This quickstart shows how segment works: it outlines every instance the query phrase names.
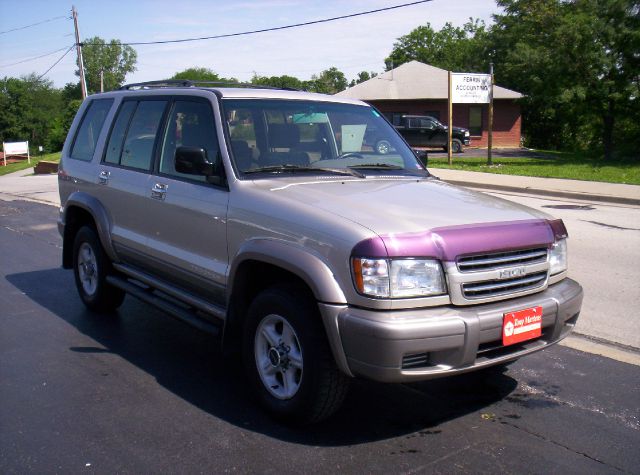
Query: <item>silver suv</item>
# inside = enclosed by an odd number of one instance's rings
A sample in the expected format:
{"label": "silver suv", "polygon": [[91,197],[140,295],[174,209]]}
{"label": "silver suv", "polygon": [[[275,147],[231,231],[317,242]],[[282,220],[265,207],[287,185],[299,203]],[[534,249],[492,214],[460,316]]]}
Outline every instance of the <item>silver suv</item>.
{"label": "silver suv", "polygon": [[[558,342],[574,328],[582,302],[582,287],[567,277],[566,229],[561,221],[519,205],[445,183],[430,175],[403,139],[377,110],[362,102],[323,95],[261,88],[217,88],[184,81],[144,83],[87,98],[78,112],[64,146],[59,173],[61,207],[59,228],[64,240],[63,267],[73,269],[80,298],[92,311],[109,312],[121,306],[126,292],[220,338],[224,351],[241,353],[253,393],[267,409],[281,418],[307,423],[325,419],[342,404],[350,377],[362,377],[385,382],[419,381],[502,365]],[[383,154],[364,138],[371,129],[388,143]]]}

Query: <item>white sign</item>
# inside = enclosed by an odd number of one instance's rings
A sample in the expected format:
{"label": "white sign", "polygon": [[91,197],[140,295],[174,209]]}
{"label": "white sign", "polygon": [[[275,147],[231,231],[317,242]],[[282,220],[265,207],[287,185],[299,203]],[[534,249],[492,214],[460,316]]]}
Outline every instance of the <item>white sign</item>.
{"label": "white sign", "polygon": [[452,103],[489,103],[491,90],[491,75],[487,74],[461,73],[451,73],[452,86],[451,99]]}
{"label": "white sign", "polygon": [[30,157],[29,152],[28,141],[24,142],[3,142],[4,162],[4,166],[6,166],[6,160],[8,156],[26,155],[30,164]]}
{"label": "white sign", "polygon": [[19,155],[28,153],[28,142],[8,142],[3,143],[3,147],[5,155]]}

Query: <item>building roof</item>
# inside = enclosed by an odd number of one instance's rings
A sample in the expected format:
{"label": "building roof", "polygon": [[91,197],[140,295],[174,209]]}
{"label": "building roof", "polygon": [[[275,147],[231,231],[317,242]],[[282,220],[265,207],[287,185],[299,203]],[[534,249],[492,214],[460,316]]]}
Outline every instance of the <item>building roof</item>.
{"label": "building roof", "polygon": [[[446,70],[422,63],[414,60],[347,89],[336,94],[341,97],[364,100],[404,100],[427,99],[448,99],[448,74]],[[494,90],[494,99],[517,99],[524,96],[520,93],[495,85]]]}

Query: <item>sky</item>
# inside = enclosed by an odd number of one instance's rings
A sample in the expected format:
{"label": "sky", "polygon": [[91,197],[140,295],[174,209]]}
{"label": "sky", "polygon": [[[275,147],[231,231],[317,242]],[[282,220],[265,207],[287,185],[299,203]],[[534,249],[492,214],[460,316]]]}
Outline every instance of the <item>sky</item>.
{"label": "sky", "polygon": [[[232,77],[248,82],[255,73],[261,76],[290,75],[304,80],[333,66],[344,72],[348,80],[355,78],[360,71],[384,72],[384,58],[389,55],[397,38],[426,23],[439,30],[447,21],[459,27],[472,17],[491,23],[491,15],[499,12],[494,0],[433,0],[428,3],[322,24],[232,38],[163,45],[134,46],[138,54],[137,71],[126,76],[127,83],[164,79],[189,67],[207,67],[224,77]],[[76,0],[81,41],[96,35],[107,40],[117,39],[123,42],[163,40],[218,35],[273,27],[333,17],[406,3],[411,0],[239,0],[235,1],[203,0],[110,1]],[[6,31],[62,16],[70,16],[72,3],[56,0],[0,0],[0,77],[44,73],[63,55],[64,50],[41,58],[15,65],[10,64],[73,46],[73,21],[64,17],[16,31]],[[46,76],[58,88],[69,82],[77,82],[74,48]]]}

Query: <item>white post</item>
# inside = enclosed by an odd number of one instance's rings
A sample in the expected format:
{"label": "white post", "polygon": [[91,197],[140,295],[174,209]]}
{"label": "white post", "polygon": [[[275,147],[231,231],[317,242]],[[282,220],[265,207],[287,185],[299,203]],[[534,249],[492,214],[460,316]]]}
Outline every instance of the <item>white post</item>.
{"label": "white post", "polygon": [[4,166],[6,167],[7,163],[6,165],[6,151],[5,144],[3,141],[3,156]]}
{"label": "white post", "polygon": [[30,154],[29,147],[29,143],[27,140],[26,144],[27,142],[27,152],[28,162],[30,165]]}

